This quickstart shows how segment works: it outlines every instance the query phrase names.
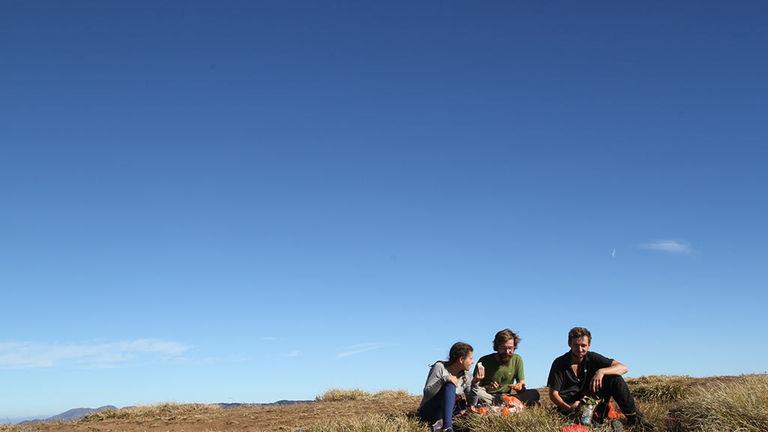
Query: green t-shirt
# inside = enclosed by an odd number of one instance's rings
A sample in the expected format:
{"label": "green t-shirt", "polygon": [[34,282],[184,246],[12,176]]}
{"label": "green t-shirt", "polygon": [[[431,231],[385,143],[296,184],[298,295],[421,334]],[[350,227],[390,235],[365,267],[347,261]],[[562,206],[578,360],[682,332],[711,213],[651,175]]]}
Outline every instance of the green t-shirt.
{"label": "green t-shirt", "polygon": [[[504,365],[500,364],[496,353],[481,357],[477,362],[482,364],[485,369],[485,378],[478,383],[484,387],[489,385],[495,381],[501,386],[495,390],[488,390],[489,393],[511,393],[510,385],[524,380],[524,370],[522,357],[518,353],[513,354],[508,364]],[[473,377],[477,372],[477,365],[474,370]]]}

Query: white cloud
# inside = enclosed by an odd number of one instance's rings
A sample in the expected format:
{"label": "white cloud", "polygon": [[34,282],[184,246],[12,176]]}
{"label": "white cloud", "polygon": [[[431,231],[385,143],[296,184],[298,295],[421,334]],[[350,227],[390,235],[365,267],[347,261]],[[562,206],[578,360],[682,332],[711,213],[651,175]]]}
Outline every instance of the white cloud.
{"label": "white cloud", "polygon": [[379,349],[384,347],[384,344],[372,342],[373,343],[364,343],[350,346],[343,348],[342,352],[337,353],[336,358],[342,358],[363,353],[366,352]]}
{"label": "white cloud", "polygon": [[691,246],[686,243],[675,240],[656,240],[651,242],[639,245],[641,249],[656,251],[660,251],[672,254],[676,254],[687,255],[693,252]]}
{"label": "white cloud", "polygon": [[297,350],[294,350],[289,352],[280,354],[282,356],[280,357],[284,357],[291,358],[298,357],[302,356],[302,352]]}
{"label": "white cloud", "polygon": [[259,338],[261,339],[259,340],[264,341],[274,341],[278,340],[278,338],[273,336],[263,336]]}
{"label": "white cloud", "polygon": [[0,342],[0,368],[47,368],[62,365],[74,365],[92,367],[112,367],[127,363],[138,358],[156,357],[164,360],[177,359],[192,348],[177,342],[152,339],[139,339],[130,341],[105,342],[67,343]]}

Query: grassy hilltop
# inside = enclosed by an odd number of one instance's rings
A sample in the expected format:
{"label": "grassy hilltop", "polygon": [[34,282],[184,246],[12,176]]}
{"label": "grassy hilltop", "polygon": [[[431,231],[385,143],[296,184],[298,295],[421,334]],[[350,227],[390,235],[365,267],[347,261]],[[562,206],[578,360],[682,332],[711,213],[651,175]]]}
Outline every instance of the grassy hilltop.
{"label": "grassy hilltop", "polygon": [[[265,431],[320,432],[427,432],[428,428],[412,418],[420,398],[401,391],[385,391],[373,394],[357,390],[332,389],[321,395],[312,403],[283,406],[242,406],[234,408],[223,408],[217,405],[191,404],[165,404],[106,411],[90,415],[78,421],[0,427],[1,432],[142,432],[146,431],[181,432]],[[680,376],[650,376],[628,380],[640,406],[659,431],[682,432],[713,432],[717,431],[768,432],[768,374],[730,377],[692,378]],[[508,417],[492,416],[470,416],[461,424],[474,432],[557,432],[566,422],[551,410],[544,389],[540,389],[544,405]],[[596,432],[608,430],[596,428]]]}

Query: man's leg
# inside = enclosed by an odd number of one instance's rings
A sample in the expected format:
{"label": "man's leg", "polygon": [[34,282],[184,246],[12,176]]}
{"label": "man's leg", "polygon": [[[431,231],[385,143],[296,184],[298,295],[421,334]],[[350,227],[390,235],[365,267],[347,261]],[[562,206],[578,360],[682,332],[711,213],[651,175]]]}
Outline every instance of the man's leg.
{"label": "man's leg", "polygon": [[633,397],[626,383],[622,377],[618,375],[612,375],[603,377],[603,386],[598,395],[602,397],[608,403],[611,396],[616,401],[620,409],[627,419],[630,424],[639,426],[645,430],[653,430],[653,425],[647,422],[637,408]]}
{"label": "man's leg", "polygon": [[534,389],[527,389],[523,391],[512,395],[516,397],[527,406],[531,406],[537,403],[540,399],[540,395],[538,391]]}
{"label": "man's leg", "polygon": [[636,413],[636,405],[633,397],[626,383],[622,377],[618,375],[606,375],[603,379],[602,389],[597,394],[608,402],[609,397],[613,397],[623,414],[627,415]]}

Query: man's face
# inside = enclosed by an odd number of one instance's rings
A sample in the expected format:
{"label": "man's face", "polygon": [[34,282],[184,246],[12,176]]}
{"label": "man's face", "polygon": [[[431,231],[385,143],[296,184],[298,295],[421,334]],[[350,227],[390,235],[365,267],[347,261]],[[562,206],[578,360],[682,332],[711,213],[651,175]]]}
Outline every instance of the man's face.
{"label": "man's face", "polygon": [[572,355],[576,358],[580,360],[584,358],[589,350],[590,346],[590,342],[589,337],[585,336],[580,337],[572,339],[569,345],[570,346]]}
{"label": "man's face", "polygon": [[514,353],[516,348],[514,339],[510,339],[503,344],[499,345],[497,349],[498,356],[501,363],[504,364],[508,363]]}
{"label": "man's face", "polygon": [[463,368],[464,371],[469,370],[471,367],[473,363],[473,352],[470,352],[467,356],[463,357],[460,358],[460,363]]}

